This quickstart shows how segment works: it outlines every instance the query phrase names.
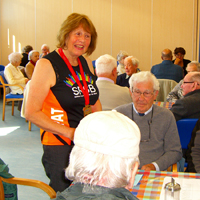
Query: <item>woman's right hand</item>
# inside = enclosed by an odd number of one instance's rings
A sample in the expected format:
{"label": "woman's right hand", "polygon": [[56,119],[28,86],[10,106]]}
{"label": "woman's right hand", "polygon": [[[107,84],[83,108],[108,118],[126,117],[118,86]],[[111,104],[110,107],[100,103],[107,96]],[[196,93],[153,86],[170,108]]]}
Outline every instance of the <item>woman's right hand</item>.
{"label": "woman's right hand", "polygon": [[174,62],[174,64],[179,65],[181,61],[182,60],[177,57]]}

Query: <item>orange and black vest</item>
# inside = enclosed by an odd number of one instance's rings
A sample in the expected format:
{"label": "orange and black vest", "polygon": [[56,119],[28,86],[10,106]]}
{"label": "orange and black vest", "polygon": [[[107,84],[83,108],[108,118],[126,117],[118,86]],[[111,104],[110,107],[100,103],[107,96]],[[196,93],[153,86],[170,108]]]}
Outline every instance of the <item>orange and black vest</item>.
{"label": "orange and black vest", "polygon": [[[50,118],[57,123],[67,126],[71,127],[76,128],[83,117],[83,108],[85,105],[85,100],[83,95],[79,87],[68,68],[68,67],[63,60],[55,50],[44,57],[50,61],[52,65],[56,75],[56,83],[50,90],[43,104],[42,111]],[[98,99],[99,95],[99,92],[95,82],[97,77],[91,73],[84,57],[80,56],[79,58],[82,64],[83,69],[85,74],[85,78],[88,86],[89,95],[90,99],[90,105],[94,105]],[[71,140],[65,137],[54,134],[41,129],[40,131],[42,144],[47,145],[71,145]],[[83,85],[82,80],[80,73],[79,66],[73,66],[73,68],[82,85]]]}

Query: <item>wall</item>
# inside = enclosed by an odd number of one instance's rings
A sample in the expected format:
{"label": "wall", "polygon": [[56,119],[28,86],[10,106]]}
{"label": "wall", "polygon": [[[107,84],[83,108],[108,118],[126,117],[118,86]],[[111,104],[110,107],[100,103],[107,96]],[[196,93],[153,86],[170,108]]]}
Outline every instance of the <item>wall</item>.
{"label": "wall", "polygon": [[[115,57],[120,50],[125,50],[131,55],[133,55],[140,60],[140,68],[143,70],[150,70],[151,66],[161,62],[161,51],[165,48],[169,48],[173,51],[175,47],[181,46],[186,49],[186,59],[194,60],[198,59],[198,45],[199,41],[198,32],[198,14],[199,0],[135,0],[46,0],[1,0],[0,7],[1,32],[0,33],[0,63],[6,65],[8,62],[8,55],[13,52],[12,45],[12,35],[15,35],[16,51],[18,51],[18,43],[21,43],[21,47],[29,44],[33,46],[35,50],[40,50],[42,44],[47,43],[53,51],[56,47],[56,36],[61,24],[68,15],[73,12],[83,13],[89,16],[93,22],[98,32],[98,43],[95,52],[91,55],[91,59],[93,60],[106,53],[110,54]],[[8,45],[8,36],[7,32],[8,28],[10,33],[10,45]]]}

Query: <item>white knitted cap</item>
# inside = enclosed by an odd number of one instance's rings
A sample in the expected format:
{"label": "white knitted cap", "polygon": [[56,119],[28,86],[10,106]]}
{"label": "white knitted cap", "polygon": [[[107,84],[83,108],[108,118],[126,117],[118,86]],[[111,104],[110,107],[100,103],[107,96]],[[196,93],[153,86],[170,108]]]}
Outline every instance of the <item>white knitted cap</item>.
{"label": "white knitted cap", "polygon": [[88,115],[81,120],[78,126],[75,131],[74,141],[75,145],[91,151],[109,155],[113,155],[125,158],[129,158],[138,157],[139,153],[140,131],[136,123],[124,115],[118,112],[114,111],[99,111],[101,112],[96,112]]}

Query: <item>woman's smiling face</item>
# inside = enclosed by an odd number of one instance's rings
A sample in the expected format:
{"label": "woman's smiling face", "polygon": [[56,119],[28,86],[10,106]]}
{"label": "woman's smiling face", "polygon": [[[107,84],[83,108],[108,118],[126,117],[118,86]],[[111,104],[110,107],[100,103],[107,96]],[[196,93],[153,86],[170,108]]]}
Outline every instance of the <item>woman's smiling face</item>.
{"label": "woman's smiling face", "polygon": [[78,27],[69,33],[69,35],[66,40],[66,45],[67,49],[71,55],[72,56],[76,56],[78,57],[86,52],[90,44],[91,40],[91,34],[83,28],[83,27],[80,23],[79,27]]}

